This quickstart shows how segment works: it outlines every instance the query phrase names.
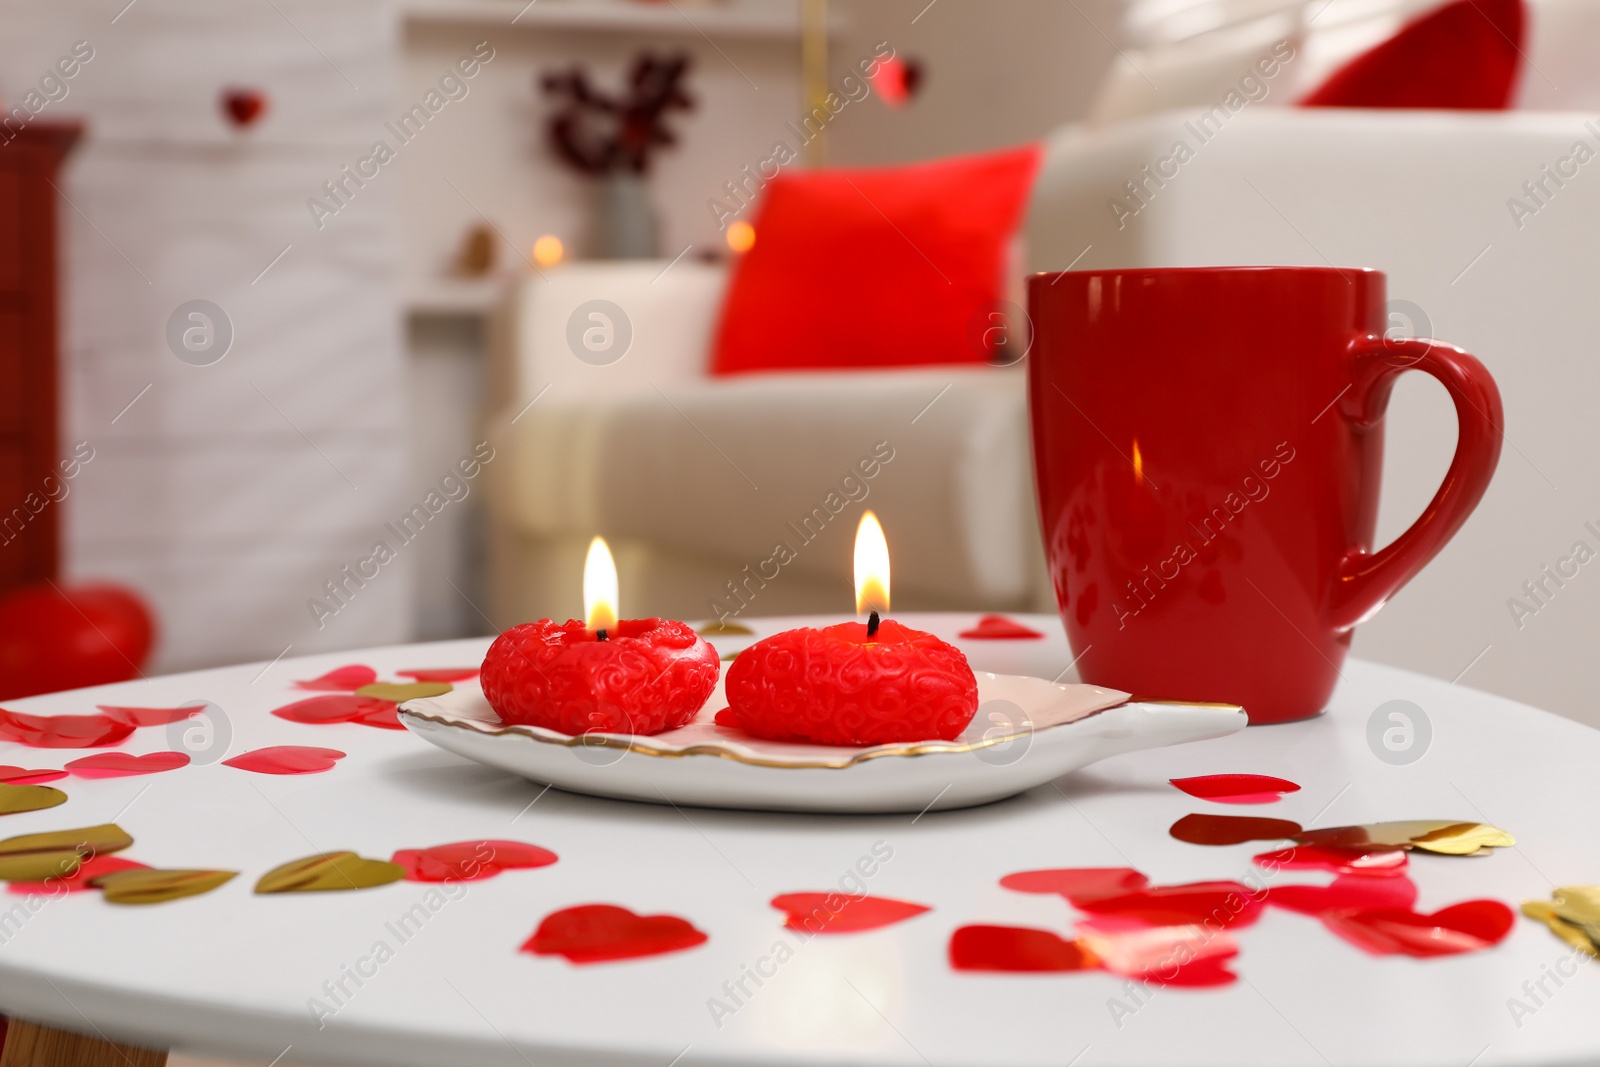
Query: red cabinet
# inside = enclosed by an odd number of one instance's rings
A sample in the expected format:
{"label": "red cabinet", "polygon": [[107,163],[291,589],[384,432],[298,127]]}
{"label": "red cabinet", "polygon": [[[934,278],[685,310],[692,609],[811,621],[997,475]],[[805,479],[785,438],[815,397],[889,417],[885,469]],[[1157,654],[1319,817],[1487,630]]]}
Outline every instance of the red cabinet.
{"label": "red cabinet", "polygon": [[77,124],[31,124],[7,141],[0,137],[0,591],[57,575],[60,507],[48,502],[58,471],[58,278],[57,235],[59,167],[81,131]]}

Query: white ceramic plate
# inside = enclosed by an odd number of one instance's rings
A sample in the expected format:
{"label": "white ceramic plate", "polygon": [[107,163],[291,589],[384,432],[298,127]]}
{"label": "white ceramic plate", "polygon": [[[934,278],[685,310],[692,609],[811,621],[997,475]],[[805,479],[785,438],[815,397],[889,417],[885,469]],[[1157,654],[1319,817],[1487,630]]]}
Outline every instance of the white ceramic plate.
{"label": "white ceramic plate", "polygon": [[623,799],[724,808],[864,813],[939,810],[982,804],[1017,794],[1098,760],[1129,751],[1228,735],[1246,726],[1244,709],[1233,705],[1131,701],[1127,693],[1093,686],[1057,684],[1038,678],[977,672],[980,707],[968,729],[955,741],[934,741],[855,748],[765,741],[713,724],[714,713],[726,706],[721,680],[694,723],[653,736],[593,734],[577,737],[541,728],[503,723],[476,685],[464,685],[441,697],[408,701],[398,713],[407,728],[431,743],[472,760],[570,791]]}

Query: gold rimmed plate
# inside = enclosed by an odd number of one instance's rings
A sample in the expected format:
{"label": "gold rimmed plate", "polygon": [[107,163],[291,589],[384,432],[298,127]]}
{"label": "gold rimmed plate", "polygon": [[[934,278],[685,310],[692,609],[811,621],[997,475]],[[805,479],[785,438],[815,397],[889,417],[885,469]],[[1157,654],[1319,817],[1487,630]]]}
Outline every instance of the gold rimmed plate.
{"label": "gold rimmed plate", "polygon": [[407,728],[431,743],[469,759],[569,791],[619,799],[740,809],[845,812],[912,812],[973,806],[1014,795],[1098,760],[1125,752],[1227,735],[1245,727],[1246,713],[1238,706],[1132,700],[1127,693],[1086,685],[1059,684],[1038,678],[977,672],[980,708],[965,733],[953,741],[928,741],[855,748],[765,741],[714,724],[714,714],[725,706],[721,681],[694,723],[655,735],[590,734],[579,736],[501,721],[476,685],[463,685],[447,695],[402,703],[398,715]]}

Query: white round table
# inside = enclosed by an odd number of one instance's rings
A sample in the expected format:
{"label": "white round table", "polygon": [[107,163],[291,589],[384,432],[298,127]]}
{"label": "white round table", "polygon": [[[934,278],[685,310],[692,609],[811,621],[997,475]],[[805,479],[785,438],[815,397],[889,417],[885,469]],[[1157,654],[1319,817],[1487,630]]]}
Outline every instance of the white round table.
{"label": "white round table", "polygon": [[[908,1067],[1137,1064],[1571,1064],[1600,1062],[1600,968],[1581,966],[1558,986],[1546,976],[1574,951],[1527,918],[1495,949],[1433,960],[1368,956],[1304,916],[1270,908],[1257,924],[1238,932],[1237,983],[1220,989],[1139,989],[1105,972],[1008,975],[953,972],[945,955],[952,930],[979,922],[1070,930],[1075,914],[1062,899],[1002,890],[1002,875],[1041,867],[1133,866],[1161,883],[1245,877],[1262,843],[1203,848],[1170,838],[1169,824],[1193,811],[1292,818],[1309,827],[1421,817],[1487,821],[1514,833],[1519,844],[1484,857],[1412,856],[1422,912],[1481,896],[1517,905],[1563,884],[1600,882],[1600,733],[1545,712],[1397,669],[1352,662],[1328,712],[1319,719],[1110,759],[1004,803],[917,817],[754,814],[609,801],[562,793],[462,760],[401,731],[287,722],[267,712],[306,694],[290,684],[357,661],[392,679],[398,669],[476,665],[488,641],[468,640],[325,655],[185,674],[12,702],[11,711],[85,713],[95,704],[165,706],[210,699],[227,714],[233,753],[279,743],[332,747],[349,753],[331,772],[292,777],[260,775],[209,762],[148,776],[56,782],[71,795],[63,807],[0,818],[0,837],[116,821],[136,839],[124,855],[153,866],[236,868],[242,875],[206,895],[145,907],[113,907],[91,891],[55,897],[17,922],[14,895],[0,912],[0,1012],[138,1045],[272,1061],[397,1067],[875,1063]],[[521,839],[558,852],[558,864],[460,885],[440,904],[433,887],[408,881],[356,892],[254,896],[252,885],[266,869],[313,852],[347,849],[385,860],[395,850],[477,838]],[[590,901],[685,917],[710,936],[699,948],[645,959],[580,966],[518,951],[544,915]],[[873,849],[892,852],[868,880],[869,893],[931,904],[931,912],[882,930],[801,940],[768,903],[778,893],[831,890]],[[1023,615],[1045,640],[960,642],[977,668],[1057,677],[1072,660],[1056,619]],[[1278,774],[1304,786],[1278,803],[1248,808],[1198,801],[1169,786],[1168,778],[1223,772]],[[1412,700],[1432,720],[1431,748],[1411,765],[1385,763],[1367,743],[1368,716],[1392,699]],[[770,972],[780,942],[793,951],[731,1014],[712,1010],[751,968]],[[0,744],[0,763],[49,768],[84,753]],[[951,640],[975,615],[899,616]],[[122,748],[139,753],[169,747],[164,729],[141,729]],[[1281,881],[1325,882],[1314,872],[1280,872]],[[791,621],[753,620],[767,634]]]}

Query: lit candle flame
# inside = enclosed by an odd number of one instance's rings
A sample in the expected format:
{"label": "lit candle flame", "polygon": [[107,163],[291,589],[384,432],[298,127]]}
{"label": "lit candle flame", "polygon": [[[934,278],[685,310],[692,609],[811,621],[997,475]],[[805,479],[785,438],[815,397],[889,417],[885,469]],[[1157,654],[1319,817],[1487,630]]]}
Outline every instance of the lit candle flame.
{"label": "lit candle flame", "polygon": [[586,624],[589,631],[610,630],[615,627],[618,617],[618,575],[612,555],[604,539],[597,536],[592,541],[588,550],[584,571],[583,590]]}
{"label": "lit candle flame", "polygon": [[854,551],[854,571],[857,615],[873,611],[886,614],[890,606],[890,568],[888,548],[883,530],[875,514],[869,510],[862,517],[858,526]]}
{"label": "lit candle flame", "polygon": [[1143,460],[1138,441],[1135,439],[1132,446],[1132,462],[1135,475],[1136,484],[1142,485],[1144,481]]}

